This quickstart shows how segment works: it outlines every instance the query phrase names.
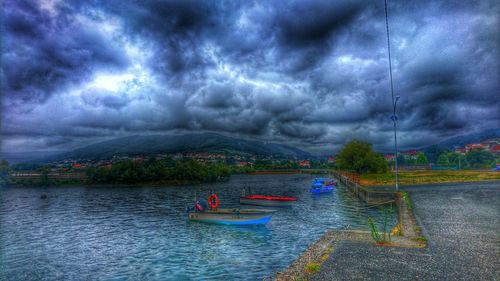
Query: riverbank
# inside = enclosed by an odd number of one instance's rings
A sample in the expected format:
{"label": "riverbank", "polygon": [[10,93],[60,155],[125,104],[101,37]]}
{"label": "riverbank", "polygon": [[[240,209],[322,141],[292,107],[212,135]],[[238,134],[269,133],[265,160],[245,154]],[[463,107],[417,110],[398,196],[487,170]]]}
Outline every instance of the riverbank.
{"label": "riverbank", "polygon": [[[303,256],[321,256],[314,245],[322,242],[322,249],[332,249],[315,274],[277,276],[278,280],[297,280],[296,276],[305,280],[453,280],[493,280],[500,275],[498,257],[500,250],[498,236],[500,221],[497,209],[500,202],[500,184],[491,182],[472,189],[470,185],[457,184],[443,187],[435,186],[422,186],[423,190],[410,193],[413,203],[413,214],[419,229],[428,242],[428,248],[384,247],[375,246],[366,233],[362,239],[358,237],[363,234],[342,232],[346,237],[339,239],[331,238],[342,231],[329,231],[306,251]],[[412,239],[416,242],[423,239]]]}
{"label": "riverbank", "polygon": [[[190,185],[202,185],[203,182],[191,180],[168,180],[147,182],[129,183],[91,183],[87,181],[77,180],[71,181],[51,181],[47,184],[42,183],[34,181],[26,181],[24,182],[20,181],[13,183],[11,183],[4,186],[9,187],[24,187],[28,186],[45,187],[85,186],[88,187],[142,187],[146,186],[159,187],[163,187],[167,186],[176,187]],[[211,184],[221,182],[225,182],[229,180],[229,178],[224,178],[226,179],[210,182],[207,183]]]}
{"label": "riverbank", "polygon": [[373,239],[373,233],[368,231],[350,230],[327,230],[323,236],[315,242],[310,245],[307,250],[303,253],[287,268],[282,272],[277,273],[276,278],[277,281],[299,280],[308,280],[314,276],[321,268],[324,262],[328,260],[338,245],[344,241],[373,244],[379,246],[413,248],[422,248],[427,246],[426,239],[422,237],[420,229],[412,212],[411,205],[406,202],[401,194],[394,199],[398,212],[398,223],[394,229],[398,229],[398,234],[391,235],[390,226],[386,234],[379,229],[379,234],[385,238],[384,242],[380,240],[376,242]]}
{"label": "riverbank", "polygon": [[[472,182],[495,181],[500,181],[500,172],[492,171],[462,170],[452,171],[432,170],[430,171],[401,171],[398,173],[400,186],[415,185],[430,184],[453,183]],[[380,186],[390,186],[395,184],[395,176],[394,172],[387,172],[389,173],[375,174],[363,174],[360,178],[360,184],[365,187]]]}

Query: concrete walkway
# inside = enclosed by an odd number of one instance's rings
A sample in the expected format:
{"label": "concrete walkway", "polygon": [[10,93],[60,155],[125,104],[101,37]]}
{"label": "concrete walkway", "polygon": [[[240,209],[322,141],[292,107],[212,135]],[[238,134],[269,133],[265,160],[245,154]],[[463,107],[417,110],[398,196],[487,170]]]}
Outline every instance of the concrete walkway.
{"label": "concrete walkway", "polygon": [[312,276],[311,280],[500,280],[500,185],[497,181],[476,186],[459,184],[449,185],[442,187],[430,186],[409,193],[413,201],[415,215],[421,226],[423,234],[429,239],[429,247],[423,249],[405,248],[376,247],[369,243],[343,241],[335,246],[335,250],[330,257],[322,266],[321,271]]}

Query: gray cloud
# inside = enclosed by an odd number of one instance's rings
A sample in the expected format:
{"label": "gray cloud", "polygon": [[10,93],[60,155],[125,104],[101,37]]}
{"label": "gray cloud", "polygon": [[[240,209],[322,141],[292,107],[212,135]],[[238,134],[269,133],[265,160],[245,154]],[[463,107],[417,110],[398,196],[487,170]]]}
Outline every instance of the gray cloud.
{"label": "gray cloud", "polygon": [[52,17],[45,12],[32,1],[19,1],[11,2],[5,1],[4,6],[4,28],[6,35],[2,38],[5,45],[2,54],[2,62],[5,69],[2,86],[2,90],[11,102],[35,102],[43,102],[52,94],[62,89],[69,84],[81,82],[90,75],[92,70],[99,67],[112,68],[121,68],[128,64],[127,58],[112,42],[104,33],[86,26],[77,20],[71,20],[74,15],[70,9],[63,9],[58,16]]}
{"label": "gray cloud", "polygon": [[[13,150],[13,144],[26,143],[26,150],[74,147],[86,143],[112,137],[151,132],[213,131],[286,143],[319,152],[336,149],[350,139],[357,138],[372,142],[378,150],[392,147],[391,101],[389,87],[383,3],[360,1],[280,1],[228,2],[204,1],[81,1],[62,2],[45,0],[40,2],[24,1],[4,1],[2,67],[2,135],[6,141],[1,150]],[[436,3],[432,1],[389,1],[389,18],[391,23],[395,92],[402,97],[398,106],[402,146],[406,149],[429,144],[446,137],[500,126],[499,55],[498,4],[494,1],[471,3],[449,0]]]}

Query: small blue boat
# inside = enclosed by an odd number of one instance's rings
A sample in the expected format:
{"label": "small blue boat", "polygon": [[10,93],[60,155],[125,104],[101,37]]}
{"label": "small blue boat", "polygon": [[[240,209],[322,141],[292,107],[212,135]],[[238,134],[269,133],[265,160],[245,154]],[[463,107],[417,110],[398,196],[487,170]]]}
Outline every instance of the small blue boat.
{"label": "small blue boat", "polygon": [[267,223],[271,220],[272,214],[276,210],[254,209],[225,209],[220,208],[216,209],[210,209],[202,211],[197,211],[189,212],[188,217],[190,221],[194,221],[201,222],[217,224],[230,225],[262,225]]}
{"label": "small blue boat", "polygon": [[310,192],[314,194],[331,193],[333,190],[336,184],[334,180],[322,178],[315,178],[312,183],[312,188],[311,186]]}

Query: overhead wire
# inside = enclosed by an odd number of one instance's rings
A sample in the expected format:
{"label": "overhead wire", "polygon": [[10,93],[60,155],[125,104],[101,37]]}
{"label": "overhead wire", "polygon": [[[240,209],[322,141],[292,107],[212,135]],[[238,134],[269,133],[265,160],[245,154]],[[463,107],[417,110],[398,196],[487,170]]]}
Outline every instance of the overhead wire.
{"label": "overhead wire", "polygon": [[388,54],[389,64],[390,80],[391,92],[393,107],[394,105],[394,93],[393,84],[392,65],[391,58],[390,41],[389,28],[388,21],[388,17],[387,0],[384,0],[385,8],[385,16],[386,24],[387,42]]}

